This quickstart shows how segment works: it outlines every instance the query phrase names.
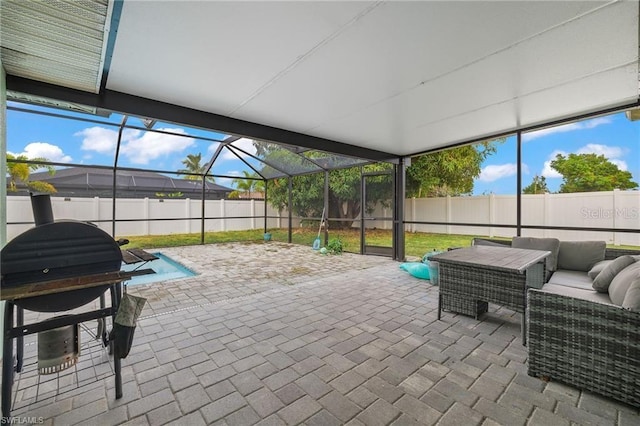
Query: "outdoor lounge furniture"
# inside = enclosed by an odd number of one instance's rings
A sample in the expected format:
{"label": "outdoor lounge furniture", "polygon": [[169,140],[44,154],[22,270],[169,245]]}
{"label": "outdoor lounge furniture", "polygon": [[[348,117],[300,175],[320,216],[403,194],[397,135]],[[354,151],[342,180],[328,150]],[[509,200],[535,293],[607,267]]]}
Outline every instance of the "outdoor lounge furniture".
{"label": "outdoor lounge furniture", "polygon": [[522,339],[524,344],[526,340],[526,324],[525,317],[527,288],[541,288],[544,283],[544,259],[551,253],[547,251],[518,249],[504,246],[498,247],[475,246],[450,251],[431,257],[439,263],[439,292],[438,319],[440,319],[441,311],[446,310],[476,317],[488,310],[488,302],[499,304],[523,314],[522,325]]}
{"label": "outdoor lounge furniture", "polygon": [[611,303],[607,294],[587,291],[564,286],[549,284],[538,290],[529,290],[528,305],[528,375],[557,380],[578,388],[606,396],[640,408],[640,312],[629,310]]}
{"label": "outdoor lounge furniture", "polygon": [[[633,309],[621,305],[620,295],[593,290],[594,278],[616,259],[628,255],[633,257],[625,262],[617,261],[624,267],[623,272],[632,280],[640,280],[637,270],[640,271],[640,251],[620,249],[606,249],[603,255],[605,261],[599,262],[588,271],[562,270],[563,263],[559,261],[557,270],[542,288],[529,290],[527,315],[528,329],[528,375],[558,381],[632,405],[640,409],[640,312],[637,305]],[[621,277],[622,272],[618,272],[611,281]],[[573,244],[574,251],[581,246]],[[561,244],[560,249],[571,246]]]}

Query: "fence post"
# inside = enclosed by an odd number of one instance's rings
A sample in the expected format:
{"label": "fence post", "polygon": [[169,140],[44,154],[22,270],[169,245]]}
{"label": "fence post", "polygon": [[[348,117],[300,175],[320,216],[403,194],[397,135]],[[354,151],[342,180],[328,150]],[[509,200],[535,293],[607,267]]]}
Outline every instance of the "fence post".
{"label": "fence post", "polygon": [[[618,205],[620,205],[620,190],[616,188],[612,192],[612,228],[616,229],[616,220],[618,213]],[[613,234],[613,242],[615,246],[620,245],[620,240],[619,235],[621,234],[614,231]]]}
{"label": "fence post", "polygon": [[[489,214],[489,224],[492,224],[491,225],[495,224],[495,194],[491,193],[489,196],[488,202]],[[494,237],[494,229],[493,227],[489,227],[489,237],[492,238]]]}
{"label": "fence post", "polygon": [[226,200],[222,199],[220,201],[220,217],[221,217],[220,221],[221,231],[225,231],[226,229],[225,217],[226,217],[225,205],[225,201]]}
{"label": "fence post", "polygon": [[[451,204],[451,196],[447,194],[446,199],[446,219],[447,223],[451,222],[452,213]],[[446,225],[446,234],[451,234],[451,227],[450,225]]]}
{"label": "fence post", "polygon": [[144,220],[143,231],[143,235],[150,235],[150,228],[149,224],[150,224],[149,218],[150,214],[150,207],[149,198],[145,197],[143,201],[143,214],[145,221]]}
{"label": "fence post", "polygon": [[[542,226],[545,227],[548,225],[550,218],[550,208],[551,210],[550,202],[551,196],[549,193],[545,192],[543,196],[543,219]],[[548,232],[546,228],[543,228],[543,237],[547,237],[548,236]]]}
{"label": "fence post", "polygon": [[255,199],[251,199],[251,205],[250,203],[251,209],[251,230],[256,229],[255,208]]}
{"label": "fence post", "polygon": [[185,204],[185,217],[189,219],[186,220],[185,226],[185,230],[187,234],[191,233],[191,221],[190,219],[191,215],[190,213],[191,209],[190,198],[186,198],[185,200],[184,198]]}
{"label": "fence post", "polygon": [[281,227],[282,211],[282,210],[279,210],[278,213],[278,218],[277,220],[279,230]]}
{"label": "fence post", "polygon": [[[411,210],[410,208],[411,216],[411,221],[415,221],[416,215],[416,197],[412,197],[411,200]],[[410,229],[411,232],[414,233],[416,232],[416,224],[412,223]]]}
{"label": "fence post", "polygon": [[99,197],[93,197],[93,215],[92,215],[95,219],[93,220],[99,221],[100,219],[100,201]]}

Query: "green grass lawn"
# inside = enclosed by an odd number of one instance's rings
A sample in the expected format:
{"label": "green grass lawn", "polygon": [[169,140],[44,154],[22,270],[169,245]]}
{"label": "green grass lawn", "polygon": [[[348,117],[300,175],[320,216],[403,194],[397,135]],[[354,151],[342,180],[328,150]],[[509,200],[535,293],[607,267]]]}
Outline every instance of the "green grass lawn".
{"label": "green grass lawn", "polygon": [[[483,236],[423,233],[407,233],[405,235],[405,252],[407,257],[421,257],[425,254],[434,250],[443,251],[453,247],[465,247],[470,245],[473,238]],[[192,245],[200,245],[200,234],[173,234],[169,235],[123,237],[131,240],[126,248],[142,248],[146,249]],[[243,231],[210,232],[205,234],[205,244],[233,242],[263,242],[263,230],[247,230]],[[337,229],[329,231],[329,239],[338,238],[343,242],[344,251],[356,253],[360,253],[360,231],[356,229],[341,230]],[[292,243],[311,247],[317,235],[317,229],[307,228],[297,228],[292,231]],[[366,235],[367,245],[391,246],[391,230],[367,230]],[[288,242],[288,231],[284,229],[269,229],[273,241]],[[611,246],[621,248],[640,249],[640,247],[628,246]],[[322,245],[324,244],[324,233],[321,233]]]}
{"label": "green grass lawn", "polygon": [[[420,257],[433,250],[445,250],[450,247],[461,247],[470,245],[473,235],[456,235],[421,233],[405,233],[405,247],[406,255]],[[131,241],[126,248],[141,248],[148,249],[162,247],[170,247],[200,244],[200,234],[172,234],[170,235],[142,236],[123,236]],[[205,244],[232,242],[263,242],[263,230],[240,231],[210,232],[205,234]],[[346,252],[360,253],[360,230],[349,230],[330,230],[328,239],[339,238],[343,243]],[[366,232],[367,245],[391,246],[391,230],[372,230]],[[311,247],[317,235],[317,231],[310,228],[295,228],[292,233],[292,242],[296,244],[307,245]],[[269,229],[273,241],[288,242],[288,231],[284,229]],[[321,237],[324,244],[324,232]]]}

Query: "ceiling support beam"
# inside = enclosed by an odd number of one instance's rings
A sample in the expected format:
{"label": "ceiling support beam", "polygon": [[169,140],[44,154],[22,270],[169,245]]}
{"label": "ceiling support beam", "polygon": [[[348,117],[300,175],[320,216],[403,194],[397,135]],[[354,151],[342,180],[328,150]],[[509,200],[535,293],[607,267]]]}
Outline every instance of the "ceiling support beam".
{"label": "ceiling support beam", "polygon": [[399,157],[393,154],[291,131],[180,106],[110,90],[104,90],[99,94],[95,94],[10,75],[6,75],[7,90],[104,109],[124,114],[153,118],[163,121],[201,128],[271,142],[280,143],[376,161],[398,162]]}

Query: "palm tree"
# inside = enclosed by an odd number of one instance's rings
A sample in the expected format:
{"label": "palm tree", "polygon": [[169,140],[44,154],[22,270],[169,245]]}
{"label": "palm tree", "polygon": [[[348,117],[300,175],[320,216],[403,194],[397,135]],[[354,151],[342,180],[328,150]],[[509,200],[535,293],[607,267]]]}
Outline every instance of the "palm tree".
{"label": "palm tree", "polygon": [[[9,181],[7,185],[8,192],[18,192],[18,183],[21,182],[31,191],[46,193],[53,193],[57,192],[56,188],[50,183],[42,181],[29,181],[31,172],[41,168],[46,168],[51,175],[55,174],[55,170],[54,166],[32,163],[17,162],[11,161],[7,161],[7,169],[9,176]],[[6,156],[7,160],[27,161],[25,160],[47,162],[49,161],[45,158],[29,158],[24,155],[20,155],[16,156],[7,152]]]}
{"label": "palm tree", "polygon": [[259,176],[255,172],[251,173],[245,170],[242,171],[244,177],[235,178],[232,182],[236,185],[236,190],[231,193],[229,198],[238,198],[239,194],[251,194],[254,192],[264,192],[264,181],[258,180]]}
{"label": "palm tree", "polygon": [[250,173],[243,169],[244,178],[237,178],[233,179],[233,183],[234,183],[238,191],[246,193],[247,192],[252,192],[254,188],[256,181],[251,178],[255,176],[255,173]]}
{"label": "palm tree", "polygon": [[[184,169],[179,169],[177,172],[185,176],[185,179],[190,180],[200,180],[201,178],[206,172],[207,165],[201,165],[202,157],[202,153],[196,154],[188,154],[186,158],[182,162],[186,168]],[[213,183],[216,180],[212,177],[207,175],[206,180]],[[200,175],[189,174],[187,173],[194,173]]]}

